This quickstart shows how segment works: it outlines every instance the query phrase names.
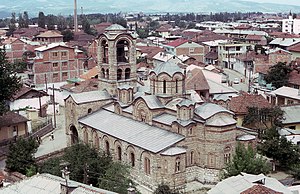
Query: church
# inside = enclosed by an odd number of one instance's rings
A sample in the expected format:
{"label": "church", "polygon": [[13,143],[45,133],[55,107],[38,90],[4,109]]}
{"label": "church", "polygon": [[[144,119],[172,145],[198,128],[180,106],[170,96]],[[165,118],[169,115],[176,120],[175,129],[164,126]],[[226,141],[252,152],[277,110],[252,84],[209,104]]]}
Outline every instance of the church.
{"label": "church", "polygon": [[220,177],[220,171],[231,158],[235,151],[236,143],[240,141],[245,144],[251,144],[255,142],[255,136],[249,134],[244,130],[237,127],[234,113],[216,104],[207,102],[199,104],[193,101],[185,88],[185,83],[187,72],[181,65],[171,61],[164,62],[150,70],[148,78],[149,83],[147,88],[137,79],[136,66],[136,34],[115,23],[109,27],[97,38],[97,54],[99,70],[99,90],[70,95],[65,99],[66,131],[68,138],[68,145],[83,142],[112,155],[113,159],[131,166],[131,176],[136,183],[153,191],[160,183],[164,182],[175,188],[184,188],[186,184],[195,181],[202,183],[217,183]]}

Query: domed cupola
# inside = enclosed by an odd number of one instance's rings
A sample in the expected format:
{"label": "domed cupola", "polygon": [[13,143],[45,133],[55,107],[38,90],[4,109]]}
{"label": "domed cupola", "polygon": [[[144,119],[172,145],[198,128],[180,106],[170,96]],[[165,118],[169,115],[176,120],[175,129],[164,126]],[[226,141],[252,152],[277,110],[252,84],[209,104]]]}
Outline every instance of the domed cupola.
{"label": "domed cupola", "polygon": [[184,81],[185,77],[184,73],[184,69],[180,68],[177,63],[171,60],[168,61],[158,65],[149,73],[150,85],[150,90],[152,94],[170,96],[181,96],[184,92]]}

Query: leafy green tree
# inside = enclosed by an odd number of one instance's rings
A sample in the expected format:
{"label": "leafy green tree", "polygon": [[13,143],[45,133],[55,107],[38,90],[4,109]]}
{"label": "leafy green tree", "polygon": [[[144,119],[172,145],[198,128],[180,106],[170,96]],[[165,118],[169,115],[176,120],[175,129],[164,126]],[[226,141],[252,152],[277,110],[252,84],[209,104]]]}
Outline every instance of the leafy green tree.
{"label": "leafy green tree", "polygon": [[8,62],[6,56],[5,50],[4,49],[0,49],[0,115],[4,114],[8,109],[7,105],[7,101],[11,99],[12,97],[20,88],[22,86],[20,82],[20,77],[17,76],[15,67]]}
{"label": "leafy green tree", "polygon": [[13,12],[11,15],[11,17],[9,25],[9,29],[7,35],[9,36],[13,35],[13,33],[16,29],[16,14]]}
{"label": "leafy green tree", "polygon": [[265,155],[268,157],[272,158],[276,161],[279,162],[279,165],[285,168],[289,168],[291,165],[296,164],[298,163],[300,155],[299,154],[299,148],[290,141],[288,141],[285,137],[281,137],[278,132],[276,127],[275,127],[268,129],[264,135],[263,134],[262,142],[259,146],[259,150]]}
{"label": "leafy green tree", "polygon": [[28,12],[26,11],[24,11],[23,16],[24,23],[24,27],[27,28],[29,27],[29,19]]}
{"label": "leafy green tree", "polygon": [[139,28],[138,27],[136,31],[139,36],[139,37],[143,39],[148,37],[149,33],[149,29],[147,28],[145,29]]}
{"label": "leafy green tree", "polygon": [[38,17],[38,27],[45,28],[46,23],[45,20],[46,19],[44,13],[43,12],[39,12]]}
{"label": "leafy green tree", "polygon": [[69,42],[69,41],[74,39],[74,34],[71,30],[67,29],[65,31],[64,29],[61,33],[62,36],[63,34],[63,41],[65,42]]}
{"label": "leafy green tree", "polygon": [[65,17],[60,15],[58,16],[57,17],[57,29],[60,31],[66,30],[67,28],[67,21]]}
{"label": "leafy green tree", "polygon": [[15,143],[10,144],[9,149],[9,150],[6,162],[6,168],[11,171],[15,171],[19,172],[23,174],[31,174],[32,171],[35,171],[35,162],[34,155],[36,152],[38,147],[38,143],[32,138],[26,139],[22,138],[18,138]]}
{"label": "leafy green tree", "polygon": [[170,188],[169,185],[168,185],[164,183],[159,184],[161,185],[157,185],[159,186],[155,189],[154,194],[179,194],[179,192],[177,192],[177,191]]}
{"label": "leafy green tree", "polygon": [[47,21],[46,19],[47,23],[47,29],[50,30],[54,30],[55,28],[56,20],[56,16],[52,15],[54,14],[50,14],[48,15],[47,16]]}
{"label": "leafy green tree", "polygon": [[25,22],[23,18],[23,16],[20,12],[19,14],[18,19],[19,28],[25,28]]}
{"label": "leafy green tree", "polygon": [[257,156],[256,151],[250,146],[247,147],[249,148],[245,148],[245,146],[239,143],[238,144],[235,153],[232,160],[226,165],[224,175],[225,178],[232,176],[236,176],[242,172],[253,174],[258,174],[263,173],[265,174],[269,172],[270,168],[266,162],[261,156]]}
{"label": "leafy green tree", "polygon": [[289,75],[292,70],[289,66],[282,62],[278,62],[277,64],[271,67],[270,68],[265,78],[265,79],[268,84],[272,84],[275,88],[279,88],[286,85],[288,83]]}

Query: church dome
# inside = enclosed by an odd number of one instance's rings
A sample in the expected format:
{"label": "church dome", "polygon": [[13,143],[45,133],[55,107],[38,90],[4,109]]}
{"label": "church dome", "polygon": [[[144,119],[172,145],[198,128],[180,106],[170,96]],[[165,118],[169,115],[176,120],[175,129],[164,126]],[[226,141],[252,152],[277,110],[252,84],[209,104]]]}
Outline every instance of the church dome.
{"label": "church dome", "polygon": [[127,29],[122,26],[118,24],[112,24],[112,25],[106,28],[105,30],[108,31],[126,31]]}
{"label": "church dome", "polygon": [[153,71],[156,75],[162,74],[160,73],[164,73],[168,74],[172,78],[175,73],[179,73],[184,74],[184,70],[178,66],[175,62],[169,61],[167,61],[161,64],[156,66],[150,73],[150,75]]}

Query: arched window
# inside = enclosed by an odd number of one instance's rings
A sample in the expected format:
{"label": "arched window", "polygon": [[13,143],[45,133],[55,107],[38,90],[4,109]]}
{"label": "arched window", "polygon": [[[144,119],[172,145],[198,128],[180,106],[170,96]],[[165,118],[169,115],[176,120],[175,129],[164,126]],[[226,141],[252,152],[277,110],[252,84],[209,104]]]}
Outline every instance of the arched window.
{"label": "arched window", "polygon": [[131,71],[130,68],[126,68],[125,71],[125,79],[130,79],[130,75]]}
{"label": "arched window", "polygon": [[88,133],[86,129],[84,129],[84,143],[88,144]]}
{"label": "arched window", "polygon": [[180,172],[181,168],[180,170],[180,158],[176,158],[175,165],[175,172]]}
{"label": "arched window", "polygon": [[103,40],[101,44],[102,52],[102,63],[108,63],[108,45],[106,40]]}
{"label": "arched window", "polygon": [[103,67],[101,70],[101,78],[105,78],[105,71]]}
{"label": "arched window", "polygon": [[105,144],[105,148],[106,154],[110,154],[110,146],[108,141],[106,139]]}
{"label": "arched window", "polygon": [[117,42],[117,61],[118,63],[123,62],[128,62],[128,60],[126,56],[126,52],[125,51],[126,49],[129,50],[129,43],[125,40],[121,40]]}
{"label": "arched window", "polygon": [[175,93],[178,93],[178,79],[176,79],[175,86]]}
{"label": "arched window", "polygon": [[117,72],[117,80],[121,80],[122,78],[122,69],[118,69]]}
{"label": "arched window", "polygon": [[94,141],[93,139],[94,147],[97,149],[99,149],[99,140],[97,132],[94,132]]}
{"label": "arched window", "polygon": [[145,173],[149,175],[150,173],[150,159],[146,157],[145,156],[144,163],[144,169]]}
{"label": "arched window", "polygon": [[92,113],[92,109],[90,107],[88,110],[88,114]]}
{"label": "arched window", "polygon": [[135,156],[133,152],[130,153],[130,158],[131,166],[134,167],[135,165]]}
{"label": "arched window", "polygon": [[194,153],[195,152],[191,151],[190,156],[190,163],[191,165],[194,164]]}
{"label": "arched window", "polygon": [[118,146],[117,149],[117,154],[118,158],[117,158],[120,162],[122,159],[122,151],[120,146]]}
{"label": "arched window", "polygon": [[107,69],[106,72],[106,79],[109,79],[109,69]]}
{"label": "arched window", "polygon": [[163,92],[165,95],[166,91],[166,80],[163,80]]}

